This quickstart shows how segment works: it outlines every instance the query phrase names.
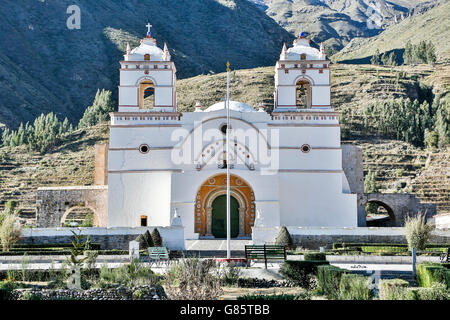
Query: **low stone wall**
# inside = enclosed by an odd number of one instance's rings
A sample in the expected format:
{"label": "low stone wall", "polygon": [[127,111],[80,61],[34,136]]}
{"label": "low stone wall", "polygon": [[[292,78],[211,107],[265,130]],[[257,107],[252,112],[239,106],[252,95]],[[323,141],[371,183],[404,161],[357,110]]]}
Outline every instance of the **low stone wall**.
{"label": "low stone wall", "polygon": [[71,229],[78,234],[81,230],[82,235],[86,236],[90,235],[92,243],[100,243],[102,249],[117,249],[128,250],[130,241],[134,240],[140,234],[144,234],[148,229],[150,233],[155,228],[157,228],[163,240],[163,245],[170,250],[185,250],[184,239],[184,227],[180,226],[171,226],[169,227],[146,227],[124,228],[40,228],[22,229],[22,237],[19,243],[30,244],[61,243],[71,243],[73,236]]}
{"label": "low stone wall", "polygon": [[[334,242],[350,242],[406,243],[405,232],[404,228],[396,227],[389,228],[375,227],[339,228],[330,228],[324,227],[320,228],[302,227],[291,227],[287,226],[288,230],[296,244],[305,248],[312,249],[317,249],[320,247],[330,248]],[[252,235],[253,243],[256,244],[273,243],[280,230],[280,227],[253,227]],[[434,230],[430,242],[435,243],[450,243],[450,231]]]}

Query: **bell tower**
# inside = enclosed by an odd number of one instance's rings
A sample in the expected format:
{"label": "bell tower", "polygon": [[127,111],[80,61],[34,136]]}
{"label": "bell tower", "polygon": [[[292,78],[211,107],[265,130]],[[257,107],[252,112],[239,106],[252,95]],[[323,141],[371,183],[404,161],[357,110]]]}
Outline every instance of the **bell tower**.
{"label": "bell tower", "polygon": [[119,106],[117,111],[122,112],[176,112],[176,69],[174,64],[171,60],[171,56],[166,44],[162,50],[156,45],[156,39],[152,38],[150,29],[152,26],[149,22],[147,25],[147,36],[140,41],[140,45],[132,50],[128,43],[124,59],[120,64]]}
{"label": "bell tower", "polygon": [[310,41],[307,39],[302,31],[298,38],[294,40],[293,47],[288,49],[284,43],[279,59],[276,64],[275,69],[275,73],[274,112],[294,112],[303,109],[330,109],[330,82],[329,61],[326,57],[323,46],[318,50],[310,46]]}

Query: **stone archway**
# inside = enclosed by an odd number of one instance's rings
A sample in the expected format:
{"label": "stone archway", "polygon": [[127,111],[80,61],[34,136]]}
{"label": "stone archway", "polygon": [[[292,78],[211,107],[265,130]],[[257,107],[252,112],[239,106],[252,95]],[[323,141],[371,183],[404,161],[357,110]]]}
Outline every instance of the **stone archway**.
{"label": "stone archway", "polygon": [[98,225],[98,219],[95,211],[92,207],[88,206],[78,205],[79,206],[75,206],[71,207],[65,211],[61,219],[61,226],[65,226],[66,222],[67,222],[71,221],[77,223],[77,225],[79,225],[83,223],[88,215],[92,215],[92,220],[93,226]]}
{"label": "stone archway", "polygon": [[[219,174],[209,178],[202,184],[197,193],[196,198],[194,226],[194,231],[202,236],[212,237],[213,236],[211,228],[212,219],[213,201],[218,197],[226,194],[226,174]],[[251,236],[251,226],[252,228],[255,218],[255,212],[254,195],[253,190],[248,183],[241,178],[235,175],[230,175],[230,193],[237,201],[239,205],[239,232],[238,237]]]}
{"label": "stone archway", "polygon": [[[390,206],[383,202],[378,200],[371,200],[367,201],[365,209],[366,211],[366,227],[391,227],[396,226],[396,218],[393,210]],[[374,210],[378,213],[375,214],[371,214],[369,217],[368,206],[372,205]]]}

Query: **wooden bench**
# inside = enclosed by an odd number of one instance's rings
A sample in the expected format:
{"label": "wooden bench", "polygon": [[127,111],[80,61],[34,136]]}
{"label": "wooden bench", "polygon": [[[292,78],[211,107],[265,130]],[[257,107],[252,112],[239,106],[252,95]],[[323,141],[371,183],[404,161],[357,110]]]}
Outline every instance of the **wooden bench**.
{"label": "wooden bench", "polygon": [[442,263],[449,263],[450,261],[450,248],[447,248],[447,249],[446,253],[442,253],[440,257],[441,264]]}
{"label": "wooden bench", "polygon": [[150,262],[156,262],[156,263],[160,262],[164,262],[169,261],[169,253],[166,247],[148,247],[148,251]]}
{"label": "wooden bench", "polygon": [[265,245],[245,245],[245,256],[247,261],[254,260],[264,260],[265,264],[265,268],[267,269],[267,260],[286,260],[286,250],[285,246],[281,245],[269,245],[263,244]]}

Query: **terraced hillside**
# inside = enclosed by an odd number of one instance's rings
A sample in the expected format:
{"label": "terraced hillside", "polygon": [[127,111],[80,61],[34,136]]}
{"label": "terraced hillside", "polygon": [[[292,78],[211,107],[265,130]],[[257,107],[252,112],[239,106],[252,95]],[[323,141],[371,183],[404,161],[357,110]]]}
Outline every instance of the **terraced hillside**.
{"label": "terraced hillside", "polygon": [[75,131],[67,137],[63,144],[52,152],[42,155],[35,153],[28,153],[24,147],[8,148],[0,148],[0,210],[2,210],[6,201],[11,200],[17,201],[21,210],[21,217],[33,220],[35,216],[35,196],[38,186],[66,186],[91,185],[94,181],[94,143],[106,142],[109,137],[109,129],[107,124],[102,124],[91,128]]}
{"label": "terraced hillside", "polygon": [[[18,200],[25,216],[33,216],[35,201],[35,192],[38,186],[89,185],[93,183],[94,154],[94,143],[108,141],[108,126],[104,124],[92,128],[76,131],[68,136],[61,146],[46,155],[30,154],[23,148],[0,148],[0,210],[7,199]],[[379,184],[382,192],[413,192],[427,202],[436,201],[441,212],[447,212],[450,204],[449,173],[449,164],[450,152],[431,153],[404,142],[364,136],[361,132],[346,142],[363,146],[364,171],[376,171]],[[389,68],[359,65],[332,65],[332,104],[338,111],[347,108],[357,111],[374,99],[390,99],[394,97],[419,97],[423,92],[419,84],[419,80],[436,88],[445,88],[447,84],[442,72],[448,70],[449,66],[440,65],[434,70],[427,66]],[[263,100],[267,109],[271,108],[273,101],[273,67],[239,70],[232,73],[231,82],[231,99],[242,101],[254,106]],[[177,93],[180,111],[192,111],[196,101],[200,101],[204,108],[222,99],[226,91],[225,74],[199,76],[177,81]],[[348,121],[361,122],[356,115]]]}

